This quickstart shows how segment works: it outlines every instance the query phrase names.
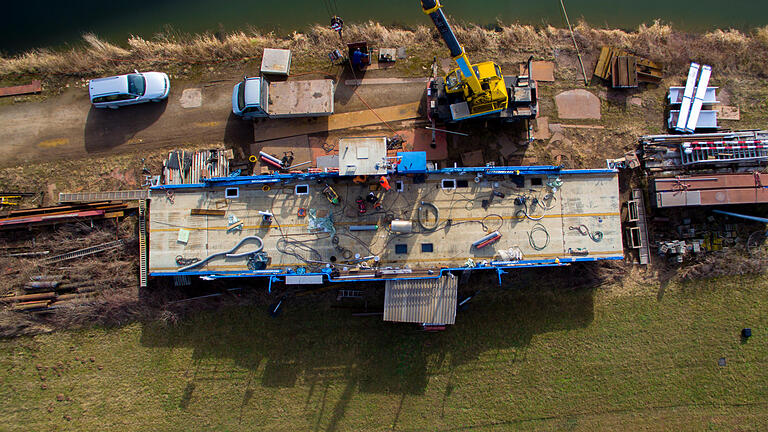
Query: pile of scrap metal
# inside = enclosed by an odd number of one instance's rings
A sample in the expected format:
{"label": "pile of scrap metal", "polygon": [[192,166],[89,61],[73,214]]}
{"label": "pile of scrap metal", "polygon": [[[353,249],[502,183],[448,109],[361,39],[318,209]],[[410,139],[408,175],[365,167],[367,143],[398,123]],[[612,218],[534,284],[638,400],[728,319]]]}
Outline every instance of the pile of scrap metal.
{"label": "pile of scrap metal", "polygon": [[684,261],[684,256],[693,256],[698,254],[722,250],[723,248],[732,247],[738,244],[743,244],[745,238],[740,236],[738,229],[739,227],[735,224],[725,224],[724,226],[711,229],[712,224],[694,224],[687,218],[683,223],[677,227],[677,235],[683,239],[671,240],[662,240],[656,242],[657,251],[659,255],[666,256],[680,263]]}
{"label": "pile of scrap metal", "polygon": [[199,184],[204,183],[206,179],[226,177],[230,174],[229,169],[231,161],[234,157],[232,149],[214,149],[191,152],[182,150],[178,150],[170,152],[167,160],[163,161],[162,178],[162,183],[166,185],[191,184]]}
{"label": "pile of scrap metal", "polygon": [[768,130],[743,131],[682,135],[649,135],[640,137],[639,141],[642,147],[642,161],[647,171],[674,174],[684,171],[702,169],[744,172],[763,166],[768,158]]}
{"label": "pile of scrap metal", "polygon": [[658,254],[662,256],[668,256],[681,264],[684,260],[684,256],[690,252],[693,253],[698,252],[701,250],[699,241],[692,242],[689,244],[682,240],[676,240],[670,241],[659,242],[658,247]]}
{"label": "pile of scrap metal", "polygon": [[38,275],[32,277],[22,288],[23,293],[0,297],[0,303],[4,303],[9,310],[22,311],[35,314],[52,312],[60,308],[83,304],[97,295],[96,282],[83,279],[71,279],[65,275]]}
{"label": "pile of scrap metal", "polygon": [[0,213],[0,230],[7,229],[24,228],[32,226],[56,224],[84,220],[89,220],[111,218],[118,218],[124,216],[125,212],[129,207],[129,203],[113,202],[106,201],[104,202],[82,203],[39,208],[14,210]]}
{"label": "pile of scrap metal", "polygon": [[632,151],[625,153],[624,157],[613,159],[606,159],[606,164],[608,169],[634,169],[640,167],[641,164],[636,151]]}
{"label": "pile of scrap metal", "polygon": [[663,73],[662,65],[613,47],[603,46],[595,68],[594,75],[599,77],[611,83],[612,88],[637,88],[640,82],[658,83],[662,79]]}

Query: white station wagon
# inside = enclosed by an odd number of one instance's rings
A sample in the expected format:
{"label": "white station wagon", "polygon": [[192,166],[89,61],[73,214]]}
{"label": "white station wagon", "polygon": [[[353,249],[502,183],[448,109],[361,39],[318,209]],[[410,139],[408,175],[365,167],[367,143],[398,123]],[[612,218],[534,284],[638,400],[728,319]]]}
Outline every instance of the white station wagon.
{"label": "white station wagon", "polygon": [[158,102],[168,97],[170,86],[168,75],[161,72],[141,72],[135,71],[135,73],[124,75],[89,80],[89,88],[90,100],[95,108],[110,108],[115,109],[121,106],[137,104],[151,101]]}

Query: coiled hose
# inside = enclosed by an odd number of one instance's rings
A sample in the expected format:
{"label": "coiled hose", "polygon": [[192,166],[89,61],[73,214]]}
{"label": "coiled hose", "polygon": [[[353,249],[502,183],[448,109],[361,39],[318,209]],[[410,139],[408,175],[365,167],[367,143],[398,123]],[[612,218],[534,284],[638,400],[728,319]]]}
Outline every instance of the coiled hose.
{"label": "coiled hose", "polygon": [[[231,249],[227,251],[213,254],[201,260],[186,266],[179,269],[178,272],[184,272],[201,266],[214,258],[221,256],[225,256],[228,258],[240,258],[260,252],[263,248],[263,240],[257,236],[249,236],[244,238]],[[243,244],[249,240],[254,240],[258,241],[259,245],[256,250],[234,254],[233,252],[239,248]]]}
{"label": "coiled hose", "polygon": [[[435,231],[439,224],[439,209],[433,204],[425,201],[421,201],[420,205],[417,211],[417,221],[420,227],[425,231]],[[424,223],[422,219],[422,210],[425,206],[429,207],[433,209],[435,213],[435,221],[434,225],[427,227]]]}
{"label": "coiled hose", "polygon": [[[529,243],[534,250],[539,251],[544,250],[548,245],[550,241],[550,236],[545,226],[540,223],[536,223],[531,229],[528,235],[529,239]],[[534,234],[537,232],[543,232],[545,235],[545,241],[543,245],[537,244],[534,239]]]}

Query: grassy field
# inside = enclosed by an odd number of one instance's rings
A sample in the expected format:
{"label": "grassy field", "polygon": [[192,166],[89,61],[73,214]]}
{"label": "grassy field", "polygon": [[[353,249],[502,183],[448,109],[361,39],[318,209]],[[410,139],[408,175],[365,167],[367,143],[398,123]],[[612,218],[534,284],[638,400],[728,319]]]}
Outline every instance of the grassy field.
{"label": "grassy field", "polygon": [[[271,320],[262,308],[240,307],[195,315],[174,326],[139,323],[116,329],[89,329],[0,342],[1,399],[0,429],[9,431],[86,430],[224,430],[578,430],[624,429],[677,430],[765,430],[768,426],[768,348],[765,337],[768,327],[768,281],[754,276],[669,286],[663,295],[618,296],[606,290],[497,289],[480,292],[469,310],[458,315],[456,325],[440,335],[417,332],[412,327],[381,322],[378,318],[353,318],[344,310],[318,306],[312,299],[288,305],[283,316]],[[739,330],[750,325],[755,335],[747,342],[740,341]],[[718,367],[721,356],[728,364]]]}

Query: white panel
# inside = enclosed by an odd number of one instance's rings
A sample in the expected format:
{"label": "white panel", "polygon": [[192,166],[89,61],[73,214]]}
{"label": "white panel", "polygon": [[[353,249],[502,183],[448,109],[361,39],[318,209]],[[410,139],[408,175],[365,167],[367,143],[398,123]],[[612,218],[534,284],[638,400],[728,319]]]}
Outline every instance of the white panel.
{"label": "white panel", "polygon": [[681,131],[685,130],[695,89],[697,75],[698,75],[700,65],[696,63],[692,63],[689,72],[681,104],[680,113],[676,126],[676,129]]}
{"label": "white panel", "polygon": [[285,281],[286,285],[319,285],[323,284],[323,275],[287,275]]}

